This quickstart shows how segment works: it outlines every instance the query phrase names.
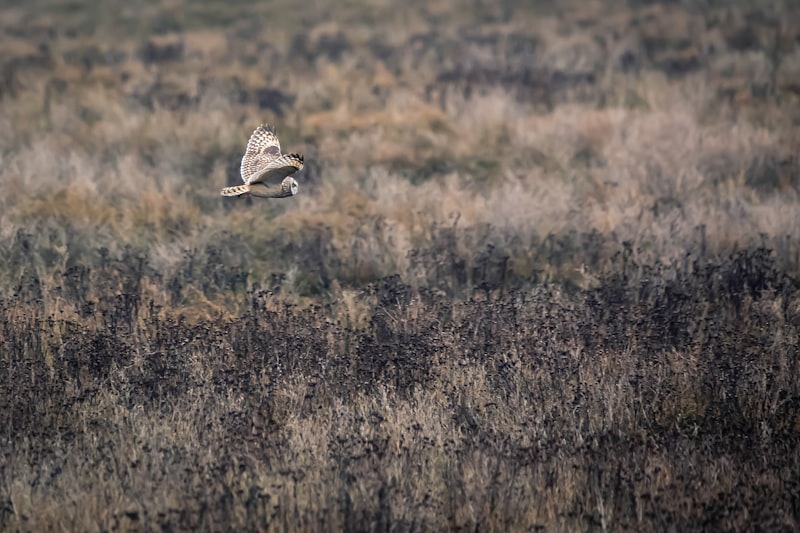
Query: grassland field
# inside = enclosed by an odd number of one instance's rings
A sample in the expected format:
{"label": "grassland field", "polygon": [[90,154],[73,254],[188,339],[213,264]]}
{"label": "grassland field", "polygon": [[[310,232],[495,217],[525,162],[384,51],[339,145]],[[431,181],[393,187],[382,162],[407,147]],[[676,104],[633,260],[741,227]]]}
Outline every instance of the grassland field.
{"label": "grassland field", "polygon": [[[326,2],[31,0],[0,5],[0,531],[795,531],[800,529],[800,8],[796,1],[569,1],[353,0]],[[264,121],[276,125],[284,151],[305,154],[298,196],[279,200],[222,198],[219,189],[239,182],[239,165],[249,134]]]}

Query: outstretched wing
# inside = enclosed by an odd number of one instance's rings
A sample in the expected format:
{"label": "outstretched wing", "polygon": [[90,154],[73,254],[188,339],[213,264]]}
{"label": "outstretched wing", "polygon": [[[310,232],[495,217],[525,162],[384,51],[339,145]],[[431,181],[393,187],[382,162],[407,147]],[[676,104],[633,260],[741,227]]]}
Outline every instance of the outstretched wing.
{"label": "outstretched wing", "polygon": [[253,183],[257,176],[265,172],[271,163],[278,159],[281,155],[280,148],[280,144],[273,126],[266,124],[262,124],[254,130],[248,142],[244,157],[242,158],[240,170],[242,178],[245,184]]}
{"label": "outstretched wing", "polygon": [[273,183],[280,183],[286,177],[302,169],[304,165],[304,159],[302,155],[296,154],[285,154],[271,161],[263,170],[260,174],[251,177],[249,184],[264,182]]}

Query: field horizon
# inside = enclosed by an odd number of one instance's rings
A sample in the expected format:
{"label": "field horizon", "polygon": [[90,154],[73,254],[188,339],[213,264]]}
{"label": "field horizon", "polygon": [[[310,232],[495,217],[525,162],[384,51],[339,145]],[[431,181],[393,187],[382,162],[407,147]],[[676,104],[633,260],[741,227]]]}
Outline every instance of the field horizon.
{"label": "field horizon", "polygon": [[[800,519],[800,13],[796,3],[618,2],[411,1],[403,11],[382,0],[324,3],[152,0],[130,3],[39,0],[0,8],[0,376],[0,531],[250,530],[416,531],[797,530]],[[298,196],[277,200],[222,198],[220,189],[240,183],[239,166],[249,134],[262,122],[276,125],[283,151],[305,154]]]}

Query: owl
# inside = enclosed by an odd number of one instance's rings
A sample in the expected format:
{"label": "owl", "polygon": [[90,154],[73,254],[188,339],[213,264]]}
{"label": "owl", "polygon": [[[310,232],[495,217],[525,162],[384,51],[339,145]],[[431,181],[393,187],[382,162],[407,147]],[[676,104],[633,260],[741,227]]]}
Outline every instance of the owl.
{"label": "owl", "polygon": [[249,195],[267,198],[283,198],[296,195],[298,190],[298,183],[291,175],[303,168],[304,164],[303,156],[298,154],[281,154],[280,144],[273,125],[262,124],[253,132],[248,142],[245,154],[241,162],[240,171],[244,184],[224,188],[221,192],[221,196],[240,196],[245,197]]}

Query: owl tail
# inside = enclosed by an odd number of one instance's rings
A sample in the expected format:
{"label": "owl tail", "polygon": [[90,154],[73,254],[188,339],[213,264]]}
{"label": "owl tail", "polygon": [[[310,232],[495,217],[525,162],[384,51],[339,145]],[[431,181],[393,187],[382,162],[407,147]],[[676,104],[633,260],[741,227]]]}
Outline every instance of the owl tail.
{"label": "owl tail", "polygon": [[224,196],[240,196],[246,194],[250,192],[250,186],[246,184],[242,185],[223,188],[220,195]]}

